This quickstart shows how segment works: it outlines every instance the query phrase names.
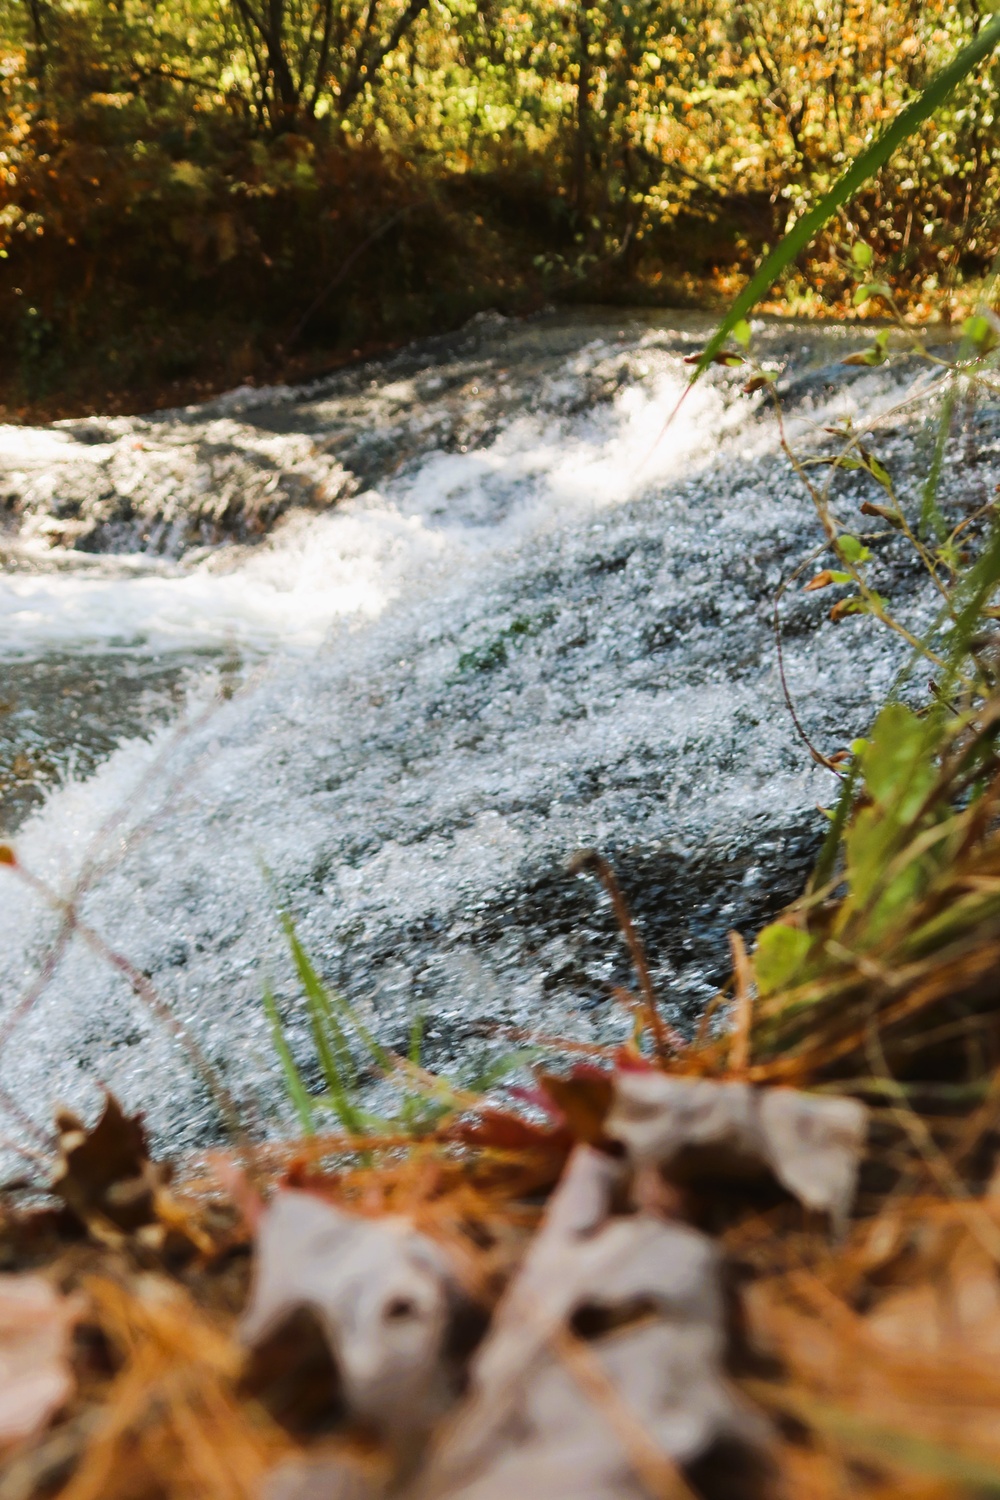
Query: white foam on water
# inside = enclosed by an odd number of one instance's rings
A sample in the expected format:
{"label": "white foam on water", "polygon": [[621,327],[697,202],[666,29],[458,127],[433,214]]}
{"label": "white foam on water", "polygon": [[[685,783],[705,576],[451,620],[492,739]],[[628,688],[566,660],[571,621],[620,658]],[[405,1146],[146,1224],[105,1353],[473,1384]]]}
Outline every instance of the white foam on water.
{"label": "white foam on water", "polygon": [[626,388],[608,410],[571,420],[521,416],[492,445],[471,453],[436,453],[421,461],[415,472],[348,501],[320,516],[293,513],[268,541],[229,560],[223,551],[186,568],[153,560],[104,577],[99,569],[0,573],[0,656],[29,655],[41,649],[144,648],[155,650],[229,645],[259,651],[315,649],[337,619],[372,620],[403,593],[438,585],[443,574],[464,572],[500,549],[521,547],[530,535],[625,502],[641,488],[717,442],[740,414],[727,414],[717,392],[705,387],[684,405],[679,419],[664,433],[664,418],[684,388],[679,376],[669,372],[645,388]]}
{"label": "white foam on water", "polygon": [[[147,973],[241,1093],[281,1094],[259,999],[266,965],[298,1046],[307,1038],[262,863],[266,863],[319,965],[342,980],[373,1025],[403,1029],[416,1008],[436,1014],[444,1048],[476,1016],[522,1023],[571,1014],[580,972],[592,988],[613,974],[620,944],[595,922],[549,920],[545,910],[507,922],[506,913],[530,882],[553,881],[574,846],[637,847],[658,867],[677,868],[719,839],[753,872],[832,790],[791,733],[774,667],[769,602],[783,571],[816,541],[811,503],[775,456],[776,430],[753,405],[706,381],[677,406],[687,372],[643,338],[632,342],[635,364],[611,401],[576,401],[585,374],[608,357],[608,344],[594,339],[569,355],[529,410],[516,402],[494,437],[463,451],[423,453],[386,481],[322,514],[294,513],[260,546],[170,566],[0,575],[0,655],[124,644],[158,651],[229,644],[264,658],[258,678],[189,731],[170,729],[120,747],[91,777],[58,787],[16,836],[18,857],[63,894],[96,861],[81,908],[90,921]],[[209,1115],[191,1070],[120,980],[77,941],[0,1062],[0,1081],[43,1119],[53,1097],[87,1098],[96,1077],[110,1083],[171,1141],[204,1137]],[[845,714],[862,729],[890,681],[894,655],[857,620],[790,642],[786,661],[803,716],[817,733],[837,733]],[[5,1010],[37,974],[58,921],[11,872],[0,868],[0,976]],[[659,961],[658,978],[700,1002],[710,987],[696,940]],[[685,921],[703,897],[671,891]]]}

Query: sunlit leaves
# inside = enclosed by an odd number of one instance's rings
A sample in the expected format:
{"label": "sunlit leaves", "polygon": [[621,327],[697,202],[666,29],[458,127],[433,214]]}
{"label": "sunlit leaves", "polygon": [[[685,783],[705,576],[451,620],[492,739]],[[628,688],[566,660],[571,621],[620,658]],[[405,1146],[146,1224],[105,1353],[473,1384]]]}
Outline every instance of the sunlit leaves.
{"label": "sunlit leaves", "polygon": [[976,314],[966,319],[962,325],[962,338],[972,346],[979,355],[991,352],[1000,342],[996,326],[992,320],[984,314]]}
{"label": "sunlit leaves", "polygon": [[764,997],[789,985],[797,975],[812,945],[812,939],[806,930],[779,921],[763,929],[758,938],[754,953],[754,967],[759,993]]}
{"label": "sunlit leaves", "polygon": [[892,291],[888,283],[881,281],[862,283],[855,290],[852,297],[853,304],[856,308],[874,297],[880,297],[888,301],[892,300]]}
{"label": "sunlit leaves", "polygon": [[850,533],[844,532],[837,537],[837,548],[846,561],[855,564],[861,564],[870,560],[872,555],[870,550],[857,537]]}
{"label": "sunlit leaves", "polygon": [[841,362],[845,365],[859,365],[873,367],[884,364],[889,356],[889,346],[890,330],[884,329],[878,331],[869,347],[845,357]]}

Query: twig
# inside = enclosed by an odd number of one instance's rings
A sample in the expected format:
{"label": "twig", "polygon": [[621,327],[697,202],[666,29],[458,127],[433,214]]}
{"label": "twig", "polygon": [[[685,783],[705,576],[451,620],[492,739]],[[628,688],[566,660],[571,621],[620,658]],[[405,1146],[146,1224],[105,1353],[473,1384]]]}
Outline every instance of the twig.
{"label": "twig", "polygon": [[637,975],[642,993],[647,1020],[653,1035],[658,1055],[662,1060],[686,1045],[680,1034],[666,1024],[661,1017],[643,946],[615,876],[608,862],[595,850],[581,850],[570,860],[569,869],[572,874],[589,873],[595,875],[604,886],[609,896],[621,931],[628,947]]}
{"label": "twig", "polygon": [[784,660],[780,616],[780,604],[786,590],[817,557],[826,550],[826,542],[812,551],[779,586],[775,594],[773,609],[773,626],[780,683],[786,707],[796,732],[814,761],[843,780],[843,775],[838,766],[815,747],[799,718],[788,684]]}
{"label": "twig", "polygon": [[740,1077],[745,1074],[749,1060],[753,1010],[753,973],[743,938],[738,932],[732,930],[728,935],[732,954],[735,996],[735,1021],[729,1059],[729,1073]]}

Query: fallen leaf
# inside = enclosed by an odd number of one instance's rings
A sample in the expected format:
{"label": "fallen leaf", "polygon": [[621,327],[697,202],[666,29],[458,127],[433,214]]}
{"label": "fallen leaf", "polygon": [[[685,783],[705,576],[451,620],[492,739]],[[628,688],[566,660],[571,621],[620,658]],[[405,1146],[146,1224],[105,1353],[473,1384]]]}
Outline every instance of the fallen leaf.
{"label": "fallen leaf", "polygon": [[470,1395],[441,1438],[413,1500],[523,1500],[544,1496],[546,1500],[621,1500],[646,1495],[652,1481],[660,1494],[690,1495],[680,1472],[723,1446],[741,1454],[746,1475],[756,1468],[768,1431],[734,1394],[723,1374],[726,1327],[718,1252],[712,1242],[691,1228],[640,1212],[611,1218],[612,1199],[625,1183],[628,1169],[620,1162],[584,1146],[577,1148],[520,1271],[496,1313],[490,1333],[472,1362]]}
{"label": "fallen leaf", "polygon": [[90,1130],[75,1114],[64,1110],[57,1115],[61,1161],[50,1188],[97,1238],[110,1243],[135,1232],[159,1246],[165,1237],[165,1226],[159,1222],[157,1199],[172,1175],[168,1165],[151,1162],[140,1115],[126,1116],[115,1097],[108,1093],[103,1113]]}
{"label": "fallen leaf", "polygon": [[456,1373],[447,1355],[448,1336],[462,1301],[452,1267],[443,1249],[403,1218],[389,1215],[373,1220],[350,1214],[309,1192],[287,1190],[277,1193],[258,1221],[251,1299],[239,1331],[243,1344],[258,1348],[298,1311],[314,1312],[334,1357],[347,1409],[353,1417],[371,1425],[392,1447],[406,1447],[427,1430],[453,1399]]}
{"label": "fallen leaf", "polygon": [[668,1175],[695,1181],[700,1174],[742,1177],[770,1174],[807,1208],[828,1212],[836,1223],[843,1221],[853,1200],[859,1163],[868,1125],[864,1106],[849,1098],[816,1096],[785,1088],[758,1088],[742,1082],[728,1083],[649,1072],[616,1074],[614,1103],[605,1125],[606,1136],[621,1143],[636,1167],[655,1166]]}
{"label": "fallen leaf", "polygon": [[39,1432],[70,1396],[75,1385],[69,1361],[71,1331],[80,1314],[78,1301],[60,1295],[43,1277],[31,1275],[0,1275],[0,1445],[6,1446]]}
{"label": "fallen leaf", "polygon": [[566,1157],[572,1144],[572,1137],[566,1129],[551,1123],[537,1123],[508,1111],[485,1107],[470,1119],[460,1119],[446,1131],[446,1139],[484,1148],[521,1153],[555,1154],[559,1158]]}
{"label": "fallen leaf", "polygon": [[592,1065],[583,1064],[576,1067],[567,1076],[545,1073],[536,1074],[542,1090],[559,1112],[575,1140],[588,1144],[596,1145],[602,1140],[604,1123],[611,1104],[613,1089],[611,1074]]}
{"label": "fallen leaf", "polygon": [[[710,358],[709,363],[729,367],[736,367],[745,363],[744,357],[736,353],[723,351],[715,354]],[[695,353],[685,357],[683,363],[690,365],[699,364],[703,357],[702,353]]]}

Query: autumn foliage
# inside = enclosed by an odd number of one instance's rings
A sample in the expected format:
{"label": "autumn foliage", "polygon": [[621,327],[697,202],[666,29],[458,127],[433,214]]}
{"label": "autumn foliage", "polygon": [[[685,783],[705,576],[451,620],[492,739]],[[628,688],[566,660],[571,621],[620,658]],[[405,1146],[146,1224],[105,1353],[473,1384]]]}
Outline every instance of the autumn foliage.
{"label": "autumn foliage", "polygon": [[[128,389],[133,404],[314,362],[458,322],[483,305],[517,311],[553,296],[672,302],[723,292],[977,27],[973,4],[888,5],[872,0],[835,7],[789,0],[771,6],[703,0],[680,11],[646,0],[528,6],[391,0],[205,4],[182,0],[154,8],[80,0],[0,4],[0,322],[9,354],[4,382],[8,402],[92,404]],[[841,306],[850,281],[837,261],[835,241],[860,232],[917,313],[962,301],[964,285],[983,276],[994,256],[997,172],[995,67],[974,75],[880,176],[782,288],[787,307]]]}

